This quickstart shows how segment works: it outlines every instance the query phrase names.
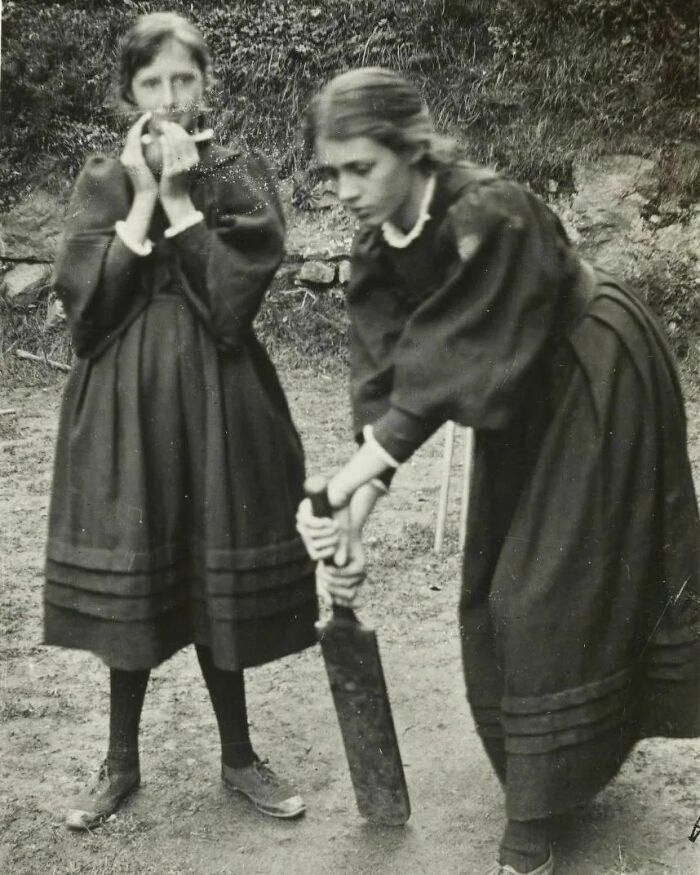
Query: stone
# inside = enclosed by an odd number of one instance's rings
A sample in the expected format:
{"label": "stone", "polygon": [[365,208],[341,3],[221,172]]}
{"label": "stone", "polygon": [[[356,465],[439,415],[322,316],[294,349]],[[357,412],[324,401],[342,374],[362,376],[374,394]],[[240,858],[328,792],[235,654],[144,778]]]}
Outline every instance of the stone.
{"label": "stone", "polygon": [[608,155],[574,168],[574,180],[577,191],[570,205],[576,227],[581,235],[581,251],[598,265],[624,277],[637,262],[639,242],[644,236],[642,210],[658,192],[656,164],[650,160],[631,155]]}
{"label": "stone", "polygon": [[327,182],[319,182],[311,191],[311,195],[308,208],[315,211],[327,210],[337,206],[338,202],[335,192],[335,187]]}
{"label": "stone", "polygon": [[4,258],[50,263],[54,260],[65,218],[65,209],[57,198],[42,190],[37,190],[26,200],[14,207],[0,219],[0,256]]}
{"label": "stone", "polygon": [[654,235],[654,249],[660,252],[680,256],[686,255],[695,259],[700,259],[700,228],[696,226],[694,235],[692,229],[687,225],[676,223],[657,229]]}
{"label": "stone", "polygon": [[56,298],[52,298],[49,303],[46,316],[45,325],[46,328],[53,328],[64,322],[66,318],[65,310],[62,302]]}
{"label": "stone", "polygon": [[344,260],[339,263],[338,270],[338,278],[339,282],[343,285],[347,285],[349,283],[351,275],[351,265],[348,260]]}
{"label": "stone", "polygon": [[316,214],[298,212],[295,223],[289,225],[286,242],[287,256],[291,261],[334,259],[348,257],[352,246],[352,231],[340,230],[334,227],[330,227],[330,222],[319,222]]}
{"label": "stone", "polygon": [[2,279],[2,289],[9,302],[15,307],[25,307],[37,302],[49,288],[49,272],[45,264],[33,264],[21,263],[6,273]]}
{"label": "stone", "polygon": [[599,157],[591,161],[574,167],[573,174],[574,184],[577,191],[596,189],[608,192],[616,200],[635,191],[647,200],[653,199],[658,193],[657,165],[653,160],[634,155],[622,154],[614,154]]}
{"label": "stone", "polygon": [[334,282],[336,272],[335,265],[320,261],[306,261],[303,265],[297,277],[300,282],[305,283],[310,283],[316,285],[330,285]]}
{"label": "stone", "polygon": [[581,235],[577,227],[577,216],[572,210],[570,203],[570,198],[553,198],[547,201],[548,205],[560,220],[569,239],[574,245],[578,245],[581,241]]}
{"label": "stone", "polygon": [[596,233],[603,237],[609,237],[611,229],[616,234],[626,231],[639,220],[641,209],[654,194],[653,176],[655,169],[654,162],[635,156],[609,156],[575,169],[574,179],[577,192],[572,202],[572,210],[576,213],[578,229]]}

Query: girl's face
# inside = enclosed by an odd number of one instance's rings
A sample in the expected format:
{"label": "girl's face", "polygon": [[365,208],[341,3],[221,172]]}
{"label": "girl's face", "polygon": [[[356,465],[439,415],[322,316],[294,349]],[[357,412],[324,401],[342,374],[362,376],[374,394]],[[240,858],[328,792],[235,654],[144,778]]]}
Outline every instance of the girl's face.
{"label": "girl's face", "polygon": [[179,123],[187,130],[193,130],[206,86],[205,75],[188,48],[176,39],[171,39],[164,42],[157,53],[149,64],[136,70],[131,82],[130,95],[139,110],[152,112],[154,117],[150,125],[152,132],[158,132],[158,118],[164,118]]}
{"label": "girl's face", "polygon": [[414,202],[413,189],[418,176],[413,159],[398,153],[369,137],[359,136],[342,140],[336,140],[318,135],[315,146],[319,164],[336,179],[338,199],[365,225],[378,226],[387,220],[401,227],[410,227],[414,220],[409,213]]}

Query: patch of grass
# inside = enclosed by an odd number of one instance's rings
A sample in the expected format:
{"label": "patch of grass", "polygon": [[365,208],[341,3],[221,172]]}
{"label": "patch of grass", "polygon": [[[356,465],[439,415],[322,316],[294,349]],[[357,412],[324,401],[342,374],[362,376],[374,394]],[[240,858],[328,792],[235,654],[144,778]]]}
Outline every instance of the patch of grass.
{"label": "patch of grass", "polygon": [[2,722],[19,719],[36,718],[42,718],[48,715],[48,707],[44,705],[38,707],[32,702],[28,702],[21,699],[13,700],[5,699],[0,707],[0,719]]}
{"label": "patch of grass", "polygon": [[319,291],[306,288],[291,289],[274,287],[267,296],[255,323],[257,333],[274,361],[288,368],[303,367],[312,362],[323,371],[335,371],[347,365],[347,347],[349,322],[342,293],[335,289]]}
{"label": "patch of grass", "polygon": [[[348,321],[343,294],[338,290],[315,290],[303,287],[289,288],[276,281],[265,299],[255,323],[256,332],[275,363],[287,369],[306,367],[311,363],[322,372],[344,372],[347,363]],[[19,349],[66,364],[71,364],[73,357],[71,342],[65,323],[47,329],[46,320],[48,301],[46,297],[27,308],[14,307],[4,298],[0,297],[0,382],[5,386],[42,386],[51,385],[65,378],[65,374],[45,364],[18,359],[14,352]]]}
{"label": "patch of grass", "polygon": [[47,287],[43,296],[40,300],[28,307],[13,307],[7,299],[0,295],[0,383],[7,387],[21,385],[29,387],[51,385],[63,378],[65,374],[46,365],[18,359],[15,354],[15,350],[22,350],[69,365],[72,359],[72,349],[65,323],[50,327],[46,327],[46,317],[49,300]]}
{"label": "patch of grass", "polygon": [[379,536],[373,535],[367,543],[372,561],[376,561],[384,571],[391,568],[405,570],[417,560],[423,561],[426,556],[434,557],[436,562],[442,562],[457,550],[457,535],[446,531],[445,543],[442,556],[438,557],[433,554],[434,530],[432,526],[414,522],[404,523],[398,531]]}
{"label": "patch of grass", "polygon": [[[202,0],[127,0],[119,5],[83,0],[9,2],[4,7],[3,98],[0,191],[6,204],[52,173],[74,174],[87,152],[116,148],[126,121],[108,105],[118,37],[137,14],[162,9],[180,10],[198,24],[209,41],[216,63],[217,83],[212,96],[213,118],[224,135],[267,150],[283,175],[305,170],[309,158],[300,138],[301,117],[311,95],[333,74],[354,66],[381,64],[404,72],[424,89],[440,127],[462,138],[475,159],[494,164],[542,189],[552,178],[563,187],[571,184],[571,160],[602,150],[646,152],[669,141],[694,141],[699,119],[696,97],[697,66],[695,9],[687,0],[353,0],[295,0],[240,0],[225,4]],[[687,173],[670,174],[669,183],[687,189]]]}
{"label": "patch of grass", "polygon": [[618,858],[612,868],[607,869],[604,875],[634,875],[636,869],[630,868],[630,864],[626,856],[623,852],[622,847],[618,845]]}
{"label": "patch of grass", "polygon": [[[202,28],[215,58],[216,83],[212,97],[212,119],[225,138],[235,137],[270,154],[281,175],[303,179],[311,159],[301,139],[301,116],[313,92],[334,73],[358,65],[382,65],[401,70],[423,88],[440,128],[457,136],[474,159],[491,164],[540,191],[573,189],[573,166],[607,150],[659,156],[660,198],[679,198],[684,206],[700,198],[700,148],[694,142],[700,115],[696,98],[697,66],[695,13],[688,0],[353,0],[295,0],[240,0],[225,4],[202,0],[125,0],[120,5],[83,0],[7,2],[3,11],[3,100],[0,109],[4,137],[0,152],[0,204],[9,205],[35,184],[62,189],[90,151],[116,149],[127,121],[110,107],[111,72],[115,66],[118,38],[138,14],[163,9],[180,10]],[[336,368],[346,361],[347,320],[342,299],[334,293],[278,288],[268,297],[256,325],[274,360],[292,368],[314,361],[322,368]],[[70,346],[64,330],[44,328],[45,303],[21,316],[0,300],[0,380],[40,385],[57,381],[59,372],[17,360],[11,351],[19,348],[69,362]],[[678,355],[692,358],[697,328],[697,288],[686,269],[670,263],[653,263],[637,283],[664,320]]]}

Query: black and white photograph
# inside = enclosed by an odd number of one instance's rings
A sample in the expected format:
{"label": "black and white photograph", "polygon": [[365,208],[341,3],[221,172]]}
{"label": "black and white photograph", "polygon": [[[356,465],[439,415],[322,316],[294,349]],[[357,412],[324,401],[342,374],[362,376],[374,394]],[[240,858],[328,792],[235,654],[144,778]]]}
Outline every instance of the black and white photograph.
{"label": "black and white photograph", "polygon": [[700,875],[700,6],[691,0],[0,0],[0,874],[16,875]]}

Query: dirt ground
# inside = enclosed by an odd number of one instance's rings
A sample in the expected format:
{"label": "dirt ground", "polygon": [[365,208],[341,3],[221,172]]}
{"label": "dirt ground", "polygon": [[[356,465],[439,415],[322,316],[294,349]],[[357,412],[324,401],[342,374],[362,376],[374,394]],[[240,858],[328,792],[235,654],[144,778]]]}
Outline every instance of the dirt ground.
{"label": "dirt ground", "polygon": [[[365,590],[361,616],[378,630],[414,812],[406,828],[368,827],[357,814],[320,653],[315,649],[247,673],[253,741],[258,753],[297,783],[309,806],[300,822],[270,821],[221,788],[218,770],[218,741],[214,719],[191,647],[153,672],[142,723],[142,789],[114,820],[92,834],[72,834],[61,826],[65,802],[95,771],[104,753],[107,731],[107,669],[89,654],[44,648],[40,643],[43,548],[60,383],[47,388],[0,391],[0,420],[0,558],[1,646],[0,874],[25,875],[300,875],[308,872],[455,875],[481,875],[492,861],[503,824],[502,797],[474,730],[463,692],[456,621],[460,567],[456,541],[459,471],[455,468],[448,543],[440,557],[431,552],[441,456],[441,440],[433,440],[399,473],[393,490],[368,532],[374,575]],[[700,872],[700,842],[690,843],[689,834],[700,813],[697,783],[700,745],[693,741],[647,741],[633,753],[617,780],[594,803],[561,822],[555,849],[559,875],[688,875]],[[330,472],[350,448],[346,410],[337,406],[346,393],[343,378],[296,370],[282,375],[313,471]],[[700,404],[690,404],[695,471],[700,471]]]}

